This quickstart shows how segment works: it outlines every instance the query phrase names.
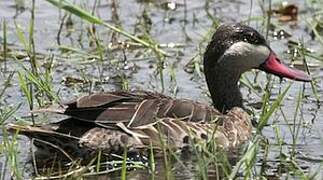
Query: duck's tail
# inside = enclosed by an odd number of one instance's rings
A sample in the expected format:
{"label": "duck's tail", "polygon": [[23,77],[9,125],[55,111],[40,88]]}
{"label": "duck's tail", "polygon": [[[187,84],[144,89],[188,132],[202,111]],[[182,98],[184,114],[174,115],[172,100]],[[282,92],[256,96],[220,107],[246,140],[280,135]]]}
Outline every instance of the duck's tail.
{"label": "duck's tail", "polygon": [[7,130],[12,133],[16,133],[24,135],[30,138],[41,154],[47,154],[51,156],[54,154],[67,158],[70,160],[91,158],[100,151],[103,154],[107,155],[114,153],[122,154],[125,148],[132,149],[143,147],[141,143],[128,134],[122,131],[114,129],[110,129],[81,123],[72,119],[67,119],[57,123],[53,123],[39,126],[12,124],[7,125]]}

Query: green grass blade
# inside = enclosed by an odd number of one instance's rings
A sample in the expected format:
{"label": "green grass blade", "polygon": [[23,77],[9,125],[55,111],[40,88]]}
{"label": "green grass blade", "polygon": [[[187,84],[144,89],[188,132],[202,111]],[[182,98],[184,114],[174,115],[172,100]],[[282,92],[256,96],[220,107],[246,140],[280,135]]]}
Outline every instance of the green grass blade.
{"label": "green grass blade", "polygon": [[21,27],[15,22],[16,31],[18,39],[22,44],[27,52],[29,53],[30,51],[28,44],[27,46],[27,41],[25,37],[24,33]]}
{"label": "green grass blade", "polygon": [[101,164],[101,160],[102,152],[100,149],[97,156],[96,170],[96,172],[99,172],[100,170]]}
{"label": "green grass blade", "polygon": [[152,143],[150,143],[150,149],[149,158],[150,162],[151,178],[149,179],[154,180],[155,180],[156,167],[155,162],[153,147]]}
{"label": "green grass blade", "polygon": [[277,99],[273,102],[268,111],[264,111],[262,114],[260,119],[259,122],[257,129],[258,132],[260,132],[263,128],[268,122],[268,121],[271,116],[280,105],[286,94],[290,88],[291,86],[291,84],[289,84],[287,88],[277,97]]}
{"label": "green grass blade", "polygon": [[81,8],[75,5],[70,3],[69,1],[63,0],[45,0],[48,2],[59,8],[63,9],[81,18],[82,19],[87,21],[91,23],[98,24],[102,25],[114,31],[119,33],[132,40],[141,44],[146,47],[150,48],[159,53],[162,55],[167,55],[167,54],[164,50],[159,49],[157,44],[148,42],[141,39],[123,30],[105,22],[101,19],[95,16]]}
{"label": "green grass blade", "polygon": [[127,178],[126,174],[127,172],[127,149],[125,146],[124,151],[122,164],[121,175],[121,180],[126,180]]}
{"label": "green grass blade", "polygon": [[[3,22],[3,45],[2,43],[3,47],[3,58],[5,62],[6,62],[7,56],[7,23],[5,19]],[[4,62],[4,64],[6,68],[6,63],[5,64]]]}
{"label": "green grass blade", "polygon": [[23,74],[22,72],[18,72],[18,78],[20,87],[23,93],[26,97],[29,105],[30,104],[32,103],[32,94],[29,90],[28,85],[26,79],[26,78]]}
{"label": "green grass blade", "polygon": [[260,141],[259,137],[255,137],[255,139],[249,143],[249,144],[246,150],[243,155],[240,159],[236,164],[232,170],[231,174],[229,175],[228,179],[235,179],[241,169],[243,173],[245,178],[249,176],[250,179],[252,168],[256,161],[256,157],[259,147],[259,141]]}
{"label": "green grass blade", "polygon": [[63,0],[48,0],[46,1],[61,9],[63,9],[81,18],[82,19],[87,21],[91,23],[98,24],[103,24],[104,22],[104,21],[97,17],[92,15],[90,12],[86,11],[83,9],[70,3],[70,2]]}

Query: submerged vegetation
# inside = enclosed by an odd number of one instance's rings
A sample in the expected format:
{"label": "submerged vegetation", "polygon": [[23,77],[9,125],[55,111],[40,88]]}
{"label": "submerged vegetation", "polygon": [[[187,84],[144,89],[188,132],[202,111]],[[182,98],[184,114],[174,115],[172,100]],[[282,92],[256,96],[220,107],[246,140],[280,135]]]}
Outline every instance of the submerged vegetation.
{"label": "submerged vegetation", "polygon": [[[323,26],[323,4],[314,0],[298,1],[288,4],[283,1],[202,1],[144,1],[140,0],[134,1],[81,1],[55,0],[40,1],[30,0],[8,1],[1,6],[0,65],[0,179],[23,179],[27,178],[44,179],[106,177],[164,179],[231,179],[238,178],[253,179],[260,178],[277,179],[282,178],[319,179],[323,177],[322,165],[323,157],[321,150],[323,146],[321,134],[323,112],[320,106],[322,102]],[[86,165],[71,160],[66,167],[56,167],[36,168],[38,163],[34,155],[35,149],[25,137],[10,133],[6,129],[6,124],[13,122],[25,124],[37,124],[56,121],[61,118],[50,115],[37,115],[30,112],[41,107],[47,107],[83,94],[103,91],[139,89],[162,92],[170,96],[210,102],[203,77],[202,57],[208,40],[219,24],[239,21],[249,24],[265,34],[272,47],[284,58],[284,62],[289,63],[310,73],[314,80],[311,84],[294,83],[254,71],[244,74],[240,81],[248,113],[252,116],[255,128],[252,139],[246,144],[234,158],[221,151],[214,143],[197,144],[188,152],[183,153],[173,152],[165,145],[161,154],[155,154],[152,146],[143,157],[129,157],[126,148],[121,155],[111,155],[113,160],[104,160],[100,153]]]}

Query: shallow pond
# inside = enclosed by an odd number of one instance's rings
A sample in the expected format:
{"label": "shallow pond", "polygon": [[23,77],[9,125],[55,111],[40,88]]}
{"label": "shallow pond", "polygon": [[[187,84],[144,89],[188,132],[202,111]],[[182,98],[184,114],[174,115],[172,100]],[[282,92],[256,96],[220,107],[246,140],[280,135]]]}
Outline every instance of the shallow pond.
{"label": "shallow pond", "polygon": [[[148,50],[140,47],[120,48],[118,43],[127,39],[99,25],[91,25],[77,17],[58,9],[45,1],[37,1],[35,10],[34,42],[37,55],[37,64],[44,70],[50,65],[52,79],[52,86],[62,100],[67,100],[80,95],[96,91],[108,91],[124,89],[137,89],[161,92],[179,98],[186,98],[209,103],[204,76],[197,71],[198,67],[193,65],[199,65],[206,45],[217,23],[242,22],[248,23],[262,33],[266,35],[267,11],[269,7],[268,2],[231,0],[227,1],[160,1],[139,0],[117,1],[76,1],[81,7],[93,12],[108,23],[116,24],[131,33],[146,38],[147,34],[162,46],[172,56],[165,59],[162,69],[157,67],[161,64],[155,54]],[[297,82],[293,83],[283,102],[283,106],[273,114],[262,133],[269,143],[269,153],[267,161],[267,175],[275,177],[280,161],[278,154],[283,153],[290,154],[294,146],[296,150],[296,161],[302,171],[309,174],[318,173],[317,178],[323,178],[323,150],[322,136],[323,122],[323,110],[319,108],[317,101],[323,102],[321,98],[323,90],[322,45],[318,39],[313,39],[311,25],[323,9],[319,1],[289,1],[298,8],[298,21],[286,22],[281,22],[278,16],[271,16],[270,21],[277,27],[268,31],[268,39],[275,52],[287,63],[291,61],[293,54],[287,53],[294,49],[289,41],[302,42],[312,56],[308,55],[306,58],[312,77],[316,80],[314,85],[318,98],[313,93],[312,85]],[[5,90],[0,99],[0,110],[22,104],[19,108],[5,123],[13,122],[18,119],[28,119],[29,107],[26,98],[21,91],[18,78],[18,71],[23,72],[23,66],[30,68],[29,60],[17,33],[19,26],[28,38],[28,30],[31,19],[31,0],[14,1],[10,0],[1,0],[0,11],[1,22],[6,21],[7,29],[6,39],[9,57],[4,61],[0,61],[0,91]],[[255,72],[249,72],[243,76],[250,81],[252,86],[259,87],[251,90],[242,84],[242,89],[246,105],[259,105],[268,78],[261,72],[254,81]],[[18,137],[19,166],[23,172],[25,178],[31,176],[29,141],[23,137]],[[186,169],[174,167],[174,177],[181,179],[191,179],[196,176],[193,161],[188,160]],[[90,32],[95,32],[102,46],[109,47],[109,51],[104,53],[103,62],[93,50],[93,40]],[[290,81],[283,80],[273,77],[272,93],[271,100],[275,100],[280,92],[284,90]],[[296,141],[293,145],[293,133],[289,130],[293,123],[299,92],[303,92],[300,109],[296,114],[299,131]],[[0,173],[6,172],[5,178],[9,178],[11,170],[4,164],[7,155],[4,149],[0,157]],[[150,176],[146,171],[131,171],[129,178],[138,179]],[[283,29],[292,36],[287,39],[280,39],[274,34]],[[50,116],[45,119],[36,117],[36,122],[55,121],[56,117]],[[1,44],[1,57],[4,57],[3,46],[3,26],[1,26],[0,40]],[[263,150],[260,150],[258,163],[261,167]],[[271,8],[277,8],[281,2],[273,1]],[[259,118],[260,110],[255,108],[255,119]],[[279,132],[282,144],[278,145],[277,132]],[[156,170],[163,171],[157,162]],[[14,74],[7,85],[8,76]],[[2,139],[3,131],[0,131],[0,143]],[[158,177],[164,179],[161,171]],[[302,62],[296,59],[296,63]]]}

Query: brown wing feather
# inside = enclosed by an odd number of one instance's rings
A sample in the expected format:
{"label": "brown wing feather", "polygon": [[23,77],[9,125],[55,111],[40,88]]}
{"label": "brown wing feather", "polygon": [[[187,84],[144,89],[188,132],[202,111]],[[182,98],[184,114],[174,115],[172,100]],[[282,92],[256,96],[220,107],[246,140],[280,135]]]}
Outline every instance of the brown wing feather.
{"label": "brown wing feather", "polygon": [[103,106],[107,104],[108,104],[119,101],[129,99],[129,97],[124,96],[120,96],[116,94],[112,93],[96,93],[98,94],[94,94],[80,97],[75,100],[65,103],[69,108],[89,108],[94,107],[92,108]]}
{"label": "brown wing feather", "polygon": [[155,122],[155,118],[158,112],[160,99],[145,99],[136,107],[136,111],[130,121],[128,125],[130,127],[135,127],[144,125],[149,124]]}
{"label": "brown wing feather", "polygon": [[154,93],[142,91],[136,91],[132,92],[116,92],[100,93],[84,96],[64,104],[65,109],[41,109],[37,111],[45,111],[65,114],[73,118],[83,121],[96,123],[104,126],[114,124],[121,122],[125,123],[127,126],[131,127],[144,126],[148,124],[153,124],[156,122],[156,118],[176,118],[184,121],[201,122],[208,122],[221,114],[212,107],[205,104],[195,102],[190,100],[182,99],[173,99],[158,93]]}

